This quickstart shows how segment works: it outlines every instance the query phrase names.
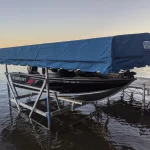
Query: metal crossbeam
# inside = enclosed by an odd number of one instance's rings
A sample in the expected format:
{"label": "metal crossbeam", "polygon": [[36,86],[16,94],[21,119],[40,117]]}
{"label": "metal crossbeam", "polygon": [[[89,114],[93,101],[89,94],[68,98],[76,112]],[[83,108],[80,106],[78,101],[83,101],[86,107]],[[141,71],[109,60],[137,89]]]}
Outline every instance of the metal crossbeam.
{"label": "metal crossbeam", "polygon": [[30,119],[31,117],[31,116],[36,107],[37,104],[41,96],[46,84],[46,80],[44,80],[44,82],[40,91],[35,102],[31,111],[29,115]]}
{"label": "metal crossbeam", "polygon": [[[33,110],[33,107],[30,106],[24,103],[20,102],[18,102],[19,105],[29,110]],[[40,110],[35,108],[34,111],[35,112],[45,117],[46,117],[46,112],[44,112]],[[10,101],[15,103],[15,100],[14,99],[10,99],[12,100]]]}

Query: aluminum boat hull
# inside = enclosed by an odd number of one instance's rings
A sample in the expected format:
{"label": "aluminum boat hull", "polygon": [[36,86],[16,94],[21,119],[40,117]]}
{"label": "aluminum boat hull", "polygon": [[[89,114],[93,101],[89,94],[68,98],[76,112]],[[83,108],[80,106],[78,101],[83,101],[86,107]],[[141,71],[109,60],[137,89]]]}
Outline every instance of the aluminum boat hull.
{"label": "aluminum boat hull", "polygon": [[[98,91],[111,89],[120,88],[124,87],[125,86],[134,80],[136,79],[117,78],[112,78],[104,79],[96,77],[63,77],[61,78],[50,78],[49,80],[50,90],[53,90],[58,91],[61,93],[81,93]],[[20,87],[24,87],[28,86],[29,89],[33,87],[33,88],[35,87],[39,88],[42,86],[43,82],[38,76],[32,77],[25,74],[15,73],[14,72],[11,76],[12,78],[12,82],[14,83],[18,83]]]}

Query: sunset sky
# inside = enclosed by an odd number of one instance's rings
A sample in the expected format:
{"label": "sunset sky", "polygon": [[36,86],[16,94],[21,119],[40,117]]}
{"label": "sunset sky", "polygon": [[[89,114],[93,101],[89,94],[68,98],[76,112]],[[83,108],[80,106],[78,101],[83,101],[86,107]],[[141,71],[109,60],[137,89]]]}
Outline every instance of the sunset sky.
{"label": "sunset sky", "polygon": [[6,47],[31,44],[52,42],[57,41],[62,41],[79,39],[97,37],[109,36],[121,34],[136,33],[146,32],[150,32],[150,0],[0,0],[0,47]]}

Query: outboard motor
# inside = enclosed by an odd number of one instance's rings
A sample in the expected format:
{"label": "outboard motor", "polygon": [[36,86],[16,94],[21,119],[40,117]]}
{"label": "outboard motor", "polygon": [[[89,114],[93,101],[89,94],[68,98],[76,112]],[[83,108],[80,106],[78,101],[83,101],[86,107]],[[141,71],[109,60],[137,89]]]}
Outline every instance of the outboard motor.
{"label": "outboard motor", "polygon": [[137,74],[134,72],[130,72],[128,69],[127,71],[123,73],[123,76],[130,79],[135,77],[133,76]]}

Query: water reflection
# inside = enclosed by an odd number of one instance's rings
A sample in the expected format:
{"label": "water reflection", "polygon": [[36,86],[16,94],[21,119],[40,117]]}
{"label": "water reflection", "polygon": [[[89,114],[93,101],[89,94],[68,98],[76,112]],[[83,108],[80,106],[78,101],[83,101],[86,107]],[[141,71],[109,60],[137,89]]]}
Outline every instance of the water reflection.
{"label": "water reflection", "polygon": [[107,142],[109,138],[105,131],[105,127],[100,122],[100,120],[96,122],[98,113],[91,115],[93,116],[82,115],[78,112],[73,112],[75,113],[68,113],[62,116],[58,116],[58,117],[53,119],[53,122],[52,127],[50,133],[49,133],[43,128],[41,128],[35,124],[29,124],[29,122],[27,118],[25,118],[18,116],[14,119],[15,118],[12,118],[13,122],[12,121],[10,125],[3,129],[1,133],[1,137],[2,142],[6,143],[10,143],[18,150],[22,150],[29,149],[29,145],[31,146],[30,149],[46,149],[44,150],[53,149],[63,149],[67,150],[74,149],[85,149],[89,150],[94,149],[99,149],[99,147],[102,147],[109,150],[110,149],[115,149],[111,142]]}
{"label": "water reflection", "polygon": [[46,130],[33,123],[33,124],[29,123],[28,118],[24,115],[15,117],[11,116],[12,117],[11,122],[1,133],[1,139],[2,143],[8,144],[12,148],[19,150],[31,149],[48,150],[50,149],[67,150],[77,149],[98,150],[99,148],[111,150],[116,149],[132,149],[130,150],[139,149],[148,149],[149,145],[150,136],[149,135],[149,123],[150,119],[148,118],[149,112],[145,111],[143,116],[139,107],[131,105],[129,102],[120,102],[115,102],[109,106],[103,105],[96,107],[94,112],[89,115],[82,115],[80,110],[72,113],[67,113],[63,115],[56,117],[52,120],[53,122],[50,133]]}
{"label": "water reflection", "polygon": [[149,109],[145,110],[143,110],[141,109],[141,105],[138,105],[140,104],[136,102],[132,103],[131,103],[127,101],[116,101],[118,102],[114,102],[113,104],[106,107],[107,106],[102,107],[102,111],[108,115],[114,118],[122,120],[127,123],[128,123],[132,126],[139,127],[145,127],[150,128],[150,120],[149,115],[150,117],[150,113]]}

